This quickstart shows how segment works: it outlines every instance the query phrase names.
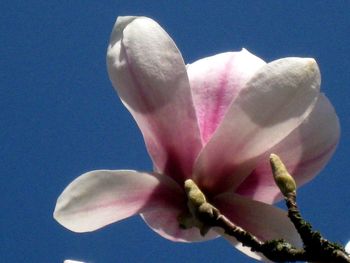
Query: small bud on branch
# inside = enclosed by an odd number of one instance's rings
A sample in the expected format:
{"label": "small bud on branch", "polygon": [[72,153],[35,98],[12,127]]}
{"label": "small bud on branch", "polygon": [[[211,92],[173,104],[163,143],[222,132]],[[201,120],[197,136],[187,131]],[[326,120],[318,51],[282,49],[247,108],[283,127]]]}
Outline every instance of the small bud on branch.
{"label": "small bud on branch", "polygon": [[296,185],[295,181],[291,175],[290,175],[285,166],[279,157],[275,154],[271,154],[270,157],[270,163],[274,179],[276,184],[279,188],[283,195],[286,196],[290,193],[296,191]]}

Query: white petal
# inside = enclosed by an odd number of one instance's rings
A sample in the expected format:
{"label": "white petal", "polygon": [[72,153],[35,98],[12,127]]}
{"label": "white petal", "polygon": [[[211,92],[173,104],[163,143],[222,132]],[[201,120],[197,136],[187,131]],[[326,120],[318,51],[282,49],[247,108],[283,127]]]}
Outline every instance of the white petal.
{"label": "white petal", "polygon": [[345,249],[345,250],[350,256],[350,241],[346,244]]}
{"label": "white petal", "polygon": [[293,245],[298,246],[302,245],[301,240],[294,226],[291,222],[287,215],[287,211],[278,208],[261,202],[255,201],[245,197],[240,196],[236,194],[225,193],[214,198],[213,204],[220,210],[222,214],[229,218],[233,223],[248,231],[257,237],[262,241],[281,238],[285,239]]}
{"label": "white petal", "polygon": [[54,218],[61,224],[72,231],[79,232],[86,232],[95,230],[104,226],[150,209],[155,209],[158,205],[169,206],[173,205],[176,206],[179,199],[175,196],[183,196],[182,192],[176,183],[166,176],[143,173],[127,170],[109,171],[111,170],[99,170],[86,173],[74,180],[63,192],[58,199],[54,213]]}
{"label": "white petal", "polygon": [[[293,245],[297,247],[301,246],[302,242],[294,226],[291,222],[287,215],[287,212],[283,210],[270,205],[252,200],[235,194],[225,193],[214,198],[213,203],[221,212],[225,216],[231,220],[236,225],[241,227],[255,236],[262,241],[265,241],[275,239],[285,239]],[[229,241],[238,249],[242,252],[254,258],[261,258],[262,255],[251,252],[248,248],[239,245],[235,238],[223,236]]]}
{"label": "white petal", "polygon": [[241,252],[248,256],[249,257],[260,261],[269,262],[273,262],[269,260],[261,253],[251,251],[251,248],[243,245],[235,238],[224,233],[223,233],[222,229],[218,231],[219,234],[233,246]]}
{"label": "white petal", "polygon": [[185,65],[180,52],[171,38],[155,21],[144,17],[119,17],[112,32],[107,54],[107,63],[109,75],[113,85],[123,102],[135,119],[143,135],[149,152],[156,168],[160,172],[172,177],[179,182],[190,176],[192,172],[194,161],[202,146],[197,120],[193,104],[189,82]]}
{"label": "white petal", "polygon": [[183,202],[183,207],[170,208],[168,207],[160,207],[151,211],[146,212],[142,213],[142,217],[149,227],[157,233],[163,237],[169,240],[177,242],[199,242],[208,240],[216,238],[218,236],[216,232],[211,230],[204,236],[201,235],[199,229],[195,227],[188,229],[183,229],[179,227],[179,223],[178,218],[183,212],[187,210],[186,204],[187,203]]}

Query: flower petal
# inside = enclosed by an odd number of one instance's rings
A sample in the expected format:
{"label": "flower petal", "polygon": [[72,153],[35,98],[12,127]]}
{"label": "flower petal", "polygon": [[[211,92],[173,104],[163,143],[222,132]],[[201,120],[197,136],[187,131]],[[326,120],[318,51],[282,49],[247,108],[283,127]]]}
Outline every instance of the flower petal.
{"label": "flower petal", "polygon": [[111,37],[107,55],[107,63],[109,75],[113,85],[123,102],[135,119],[143,134],[147,147],[157,171],[171,176],[179,182],[191,175],[194,161],[202,147],[201,140],[185,65],[180,52],[171,38],[155,21],[144,17],[119,17],[115,25]]}
{"label": "flower petal", "polygon": [[179,227],[179,223],[178,219],[181,214],[185,211],[187,211],[186,202],[182,202],[183,206],[173,207],[164,206],[141,214],[142,217],[149,227],[157,233],[163,237],[169,240],[177,242],[197,242],[209,240],[218,237],[218,235],[215,231],[211,230],[204,236],[201,235],[199,229],[195,227],[188,229],[183,229]]}
{"label": "flower petal", "polygon": [[237,239],[231,236],[226,234],[222,229],[218,229],[217,232],[226,240],[233,246],[241,252],[245,254],[247,256],[260,261],[265,261],[263,262],[268,263],[273,262],[268,259],[261,253],[255,251],[253,252],[250,247],[248,247],[237,241]]}
{"label": "flower petal", "polygon": [[257,167],[252,173],[237,189],[237,193],[262,202],[271,203],[275,202],[282,197],[278,188],[274,182],[270,167],[268,155],[273,152],[279,155],[289,171],[295,179],[298,187],[312,179],[324,166],[328,161],[334,152],[339,140],[340,132],[339,121],[334,109],[328,99],[322,94],[321,94],[313,110],[303,123],[283,140],[272,148],[267,155],[264,155]]}
{"label": "flower petal", "polygon": [[221,121],[229,106],[246,83],[259,68],[266,64],[264,61],[244,49],[239,52],[234,52],[224,53],[209,57],[199,60],[187,66],[187,71],[191,87],[193,98],[203,142],[207,142]]}
{"label": "flower petal", "polygon": [[284,58],[267,64],[260,69],[248,82],[231,105],[222,122],[210,140],[200,154],[195,167],[195,181],[203,188],[213,192],[220,193],[229,188],[235,189],[255,167],[257,158],[280,141],[301,124],[312,110],[319,94],[320,74],[316,63],[313,59],[305,58]]}
{"label": "flower petal", "polygon": [[72,231],[79,232],[86,232],[95,230],[112,223],[142,212],[148,209],[154,209],[158,206],[168,206],[172,204],[177,205],[177,200],[176,196],[182,196],[182,191],[174,181],[165,176],[138,172],[129,170],[119,170],[115,171],[107,170],[98,170],[83,174],[72,182],[63,192],[58,199],[54,213],[54,218],[61,224]]}
{"label": "flower petal", "polygon": [[[289,219],[286,211],[267,204],[255,201],[235,194],[225,193],[214,198],[213,203],[221,212],[224,215],[232,221],[236,225],[241,227],[255,236],[262,241],[282,238],[289,242],[296,247],[301,247],[302,242],[294,226]],[[234,242],[235,245],[238,244]]]}
{"label": "flower petal", "polygon": [[345,250],[350,256],[350,241],[346,244],[345,249]]}

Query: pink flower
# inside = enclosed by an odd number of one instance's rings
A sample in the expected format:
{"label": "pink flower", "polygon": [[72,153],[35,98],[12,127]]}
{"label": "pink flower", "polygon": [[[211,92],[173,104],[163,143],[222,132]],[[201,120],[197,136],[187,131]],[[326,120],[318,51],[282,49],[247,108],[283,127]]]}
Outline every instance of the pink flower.
{"label": "pink flower", "polygon": [[315,60],[310,58],[285,58],[267,63],[245,50],[238,52],[229,52],[202,59],[186,66],[180,53],[170,36],[153,20],[143,17],[119,17],[113,29],[107,54],[107,61],[109,76],[122,101],[135,119],[143,135],[146,146],[154,165],[154,172],[142,172],[130,170],[99,170],[86,173],[74,180],[64,191],[58,199],[54,214],[55,219],[66,228],[76,232],[92,231],[139,213],[146,223],[160,235],[170,240],[187,242],[207,240],[218,236],[212,229],[206,236],[201,236],[197,228],[183,229],[179,227],[178,216],[187,211],[186,198],[183,188],[185,179],[192,178],[205,193],[211,202],[236,224],[251,232],[261,239],[284,238],[294,244],[298,244],[299,239],[285,212],[271,205],[280,199],[281,195],[273,180],[269,164],[269,153],[279,154],[299,186],[311,180],[324,166],[335,150],[339,137],[339,123],[332,105],[320,91],[320,73]]}

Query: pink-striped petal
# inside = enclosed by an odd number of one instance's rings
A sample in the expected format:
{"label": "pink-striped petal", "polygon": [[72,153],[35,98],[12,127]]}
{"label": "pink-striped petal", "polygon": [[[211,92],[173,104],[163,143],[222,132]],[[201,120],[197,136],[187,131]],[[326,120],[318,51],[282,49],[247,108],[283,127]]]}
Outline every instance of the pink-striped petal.
{"label": "pink-striped petal", "polygon": [[163,206],[153,210],[142,213],[142,217],[149,227],[157,233],[163,237],[169,240],[177,242],[197,242],[209,240],[218,237],[218,235],[215,231],[211,230],[204,236],[201,236],[199,229],[195,227],[188,229],[183,229],[179,227],[179,222],[178,220],[179,216],[183,214],[183,212],[188,210],[186,206],[186,201],[184,201],[181,206],[175,207]]}
{"label": "pink-striped petal", "polygon": [[157,170],[172,177],[182,184],[183,180],[191,175],[195,158],[202,147],[198,126],[185,65],[180,52],[171,38],[155,21],[144,17],[119,17],[113,29],[107,54],[107,63],[109,75],[113,85],[120,97],[135,119],[143,134],[147,148]]}
{"label": "pink-striped petal", "polygon": [[144,173],[128,170],[119,170],[115,171],[105,170],[98,170],[83,174],[72,182],[63,192],[58,198],[54,213],[54,218],[65,227],[76,232],[86,232],[95,230],[112,223],[123,219],[144,211],[155,209],[159,206],[176,206],[178,201],[177,196],[183,196],[182,191],[176,183],[167,176]]}
{"label": "pink-striped petal", "polygon": [[266,64],[264,61],[244,49],[239,52],[232,52],[224,53],[202,59],[188,65],[187,70],[192,92],[194,104],[196,111],[202,138],[204,144],[208,141],[215,130],[221,121],[229,106],[246,83],[259,68]]}
{"label": "pink-striped petal", "polygon": [[339,140],[340,132],[339,122],[335,111],[328,99],[322,94],[321,94],[315,107],[312,112],[299,127],[283,140],[271,149],[268,154],[263,156],[257,167],[247,179],[241,184],[237,190],[238,193],[256,200],[268,203],[272,203],[282,198],[280,192],[273,179],[269,163],[269,153],[277,153],[282,159],[290,173],[292,174],[298,186],[300,186],[312,179],[321,170],[331,157]]}
{"label": "pink-striped petal", "polygon": [[234,191],[256,166],[257,158],[279,142],[303,122],[313,108],[319,95],[320,75],[317,64],[313,59],[305,58],[285,58],[269,63],[264,66],[251,78],[232,103],[223,120],[211,139],[204,148],[200,154],[195,167],[195,180],[202,188],[215,193],[220,193],[230,188]]}
{"label": "pink-striped petal", "polygon": [[286,211],[273,206],[246,198],[236,194],[225,193],[214,198],[213,203],[221,212],[224,215],[232,221],[236,225],[240,227],[254,235],[262,241],[265,241],[275,239],[284,239],[297,247],[301,247],[302,242],[294,226],[289,219]]}

